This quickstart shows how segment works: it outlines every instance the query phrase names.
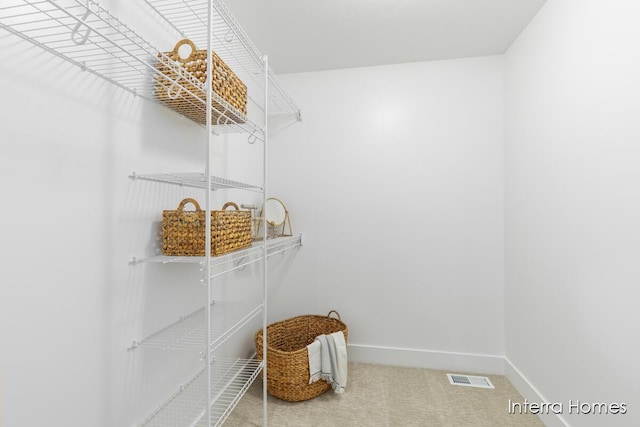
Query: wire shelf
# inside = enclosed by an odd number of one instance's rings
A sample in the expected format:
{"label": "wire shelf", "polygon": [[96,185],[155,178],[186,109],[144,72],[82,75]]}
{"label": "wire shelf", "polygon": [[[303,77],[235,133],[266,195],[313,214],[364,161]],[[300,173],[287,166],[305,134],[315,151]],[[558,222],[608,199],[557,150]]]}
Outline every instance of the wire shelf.
{"label": "wire shelf", "polygon": [[302,245],[302,234],[294,235],[293,236],[281,237],[267,240],[267,258],[277,254],[282,253],[295,248]]}
{"label": "wire shelf", "polygon": [[[159,97],[155,90],[159,82],[171,88],[171,92],[189,94],[190,109],[203,116],[206,111],[205,84],[183,69],[174,61],[93,0],[4,0],[0,10],[0,27],[91,73],[104,79],[117,86],[145,99],[174,108],[171,103],[172,96]],[[216,117],[214,123],[217,132],[246,132],[255,140],[264,140],[264,129],[258,124],[262,119],[258,110],[255,114],[256,119],[252,119],[234,107],[216,93],[212,92],[212,116]],[[174,69],[179,77],[175,79],[159,70],[159,62],[165,69]],[[259,106],[264,104],[264,99],[252,99],[250,91],[248,102]],[[201,25],[202,18],[189,15]],[[259,75],[253,74],[253,79],[259,81]],[[185,2],[184,8],[189,9]]]}
{"label": "wire shelf", "polygon": [[[203,189],[207,189],[207,179],[205,173],[171,173],[149,174],[137,174],[134,172],[129,176],[134,179],[139,179],[182,186]],[[211,176],[209,180],[209,189],[213,190],[222,189],[240,189],[258,192],[263,192],[263,187],[253,185],[218,177]]]}
{"label": "wire shelf", "polygon": [[[254,243],[251,249],[248,249],[246,253],[233,256],[227,261],[219,263],[214,263],[212,270],[213,274],[209,277],[213,279],[234,270],[243,268],[249,265],[262,260],[264,252],[262,244]],[[272,256],[295,248],[302,245],[302,234],[295,236],[283,237],[267,240],[267,259]],[[233,262],[234,266],[228,266],[224,269],[225,263]]]}
{"label": "wire shelf", "polygon": [[[202,308],[182,317],[177,321],[139,341],[136,340],[130,349],[141,347],[152,348],[164,350],[192,350],[201,351],[206,348],[207,334],[206,307]],[[209,350],[213,352],[216,349],[236,332],[262,312],[263,304],[255,304],[225,301],[211,303],[211,320],[210,324],[212,340],[209,344]]]}
{"label": "wire shelf", "polygon": [[[262,259],[263,251],[263,242],[254,242],[250,248],[240,250],[216,257],[211,257],[212,266],[215,272],[212,278],[246,266]],[[302,245],[302,234],[292,236],[282,237],[271,239],[267,239],[267,257],[290,250]],[[206,257],[198,256],[168,256],[161,255],[143,258],[133,258],[132,263],[162,263],[166,264],[171,263],[204,263]]]}
{"label": "wire shelf", "polygon": [[[220,426],[227,418],[263,368],[263,362],[253,359],[217,359],[212,361],[211,395],[213,399],[210,403],[211,411],[211,426]],[[183,385],[168,399],[161,405],[146,419],[138,426],[161,427],[173,427],[181,425],[208,427],[206,417],[207,376],[205,366]]]}

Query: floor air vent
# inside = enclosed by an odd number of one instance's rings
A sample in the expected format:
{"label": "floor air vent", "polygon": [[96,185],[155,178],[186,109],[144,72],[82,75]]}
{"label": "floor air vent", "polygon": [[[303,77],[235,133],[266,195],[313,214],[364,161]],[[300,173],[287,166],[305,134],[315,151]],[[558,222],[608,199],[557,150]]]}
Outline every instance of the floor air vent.
{"label": "floor air vent", "polygon": [[494,387],[490,380],[486,377],[465,375],[455,374],[447,374],[450,384],[455,385],[471,387],[485,388],[489,388],[493,389]]}

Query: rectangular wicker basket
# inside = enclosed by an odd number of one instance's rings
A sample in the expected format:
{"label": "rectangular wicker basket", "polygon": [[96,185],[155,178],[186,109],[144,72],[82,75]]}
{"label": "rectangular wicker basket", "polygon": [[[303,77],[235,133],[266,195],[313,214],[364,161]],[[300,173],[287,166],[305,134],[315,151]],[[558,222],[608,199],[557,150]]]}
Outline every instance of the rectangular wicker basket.
{"label": "rectangular wicker basket", "polygon": [[[342,331],[346,341],[348,337],[348,329],[346,324],[342,322],[337,312],[331,311],[327,316],[317,315],[302,315],[267,325],[267,390],[270,394],[283,400],[292,402],[308,400],[318,396],[332,388],[330,384],[323,380],[309,384],[310,375],[307,345],[311,344],[317,336]],[[263,360],[263,330],[259,329],[255,336],[256,353],[259,360]],[[336,314],[338,318],[331,317],[332,312]]]}
{"label": "rectangular wicker basket", "polygon": [[[163,254],[173,256],[205,256],[205,235],[206,225],[205,212],[200,207],[197,201],[191,198],[185,198],[179,205],[177,210],[164,210],[162,226],[163,248]],[[251,246],[252,242],[251,211],[240,210],[234,202],[227,202],[221,210],[211,211],[211,255],[216,256]],[[196,211],[184,211],[185,206],[190,203],[195,206]],[[236,210],[227,210],[228,207],[234,207]]]}
{"label": "rectangular wicker basket", "polygon": [[[212,64],[212,90],[237,111],[230,109],[221,102],[212,97],[212,124],[218,124],[241,123],[245,121],[242,116],[247,114],[247,87],[217,54],[212,51],[210,61],[207,60],[207,50],[198,50],[190,39],[183,39],[176,44],[173,51],[158,54],[158,61],[156,65],[159,72],[156,80],[155,95],[160,102],[177,112],[200,124],[206,124],[206,91],[204,85],[206,81],[208,62]],[[191,49],[191,54],[185,58],[180,55],[179,50],[184,45],[188,45]]]}

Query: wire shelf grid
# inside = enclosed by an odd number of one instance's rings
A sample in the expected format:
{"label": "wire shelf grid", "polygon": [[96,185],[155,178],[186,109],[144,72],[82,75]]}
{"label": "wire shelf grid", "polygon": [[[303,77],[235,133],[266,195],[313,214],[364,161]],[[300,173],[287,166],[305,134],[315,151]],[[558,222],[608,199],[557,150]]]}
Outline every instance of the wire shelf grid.
{"label": "wire shelf grid", "polygon": [[[134,349],[140,347],[167,350],[192,350],[201,351],[206,348],[207,334],[206,307],[201,308],[183,317],[175,322],[134,343],[129,349]],[[249,303],[225,301],[217,301],[210,305],[212,311],[210,324],[212,340],[209,344],[209,350],[213,352],[230,337],[262,312],[263,308],[263,303],[257,305]]]}
{"label": "wire shelf grid", "polygon": [[[212,267],[215,272],[212,278],[246,266],[247,265],[261,260],[263,255],[263,246],[262,242],[254,242],[250,248],[240,250],[219,256],[211,257]],[[267,257],[289,250],[302,245],[302,234],[292,236],[282,237],[271,239],[267,239]],[[198,263],[203,264],[206,257],[198,256],[169,256],[159,255],[143,258],[134,258],[132,262],[137,263]]]}
{"label": "wire shelf grid", "polygon": [[205,174],[196,172],[192,173],[170,173],[148,174],[137,174],[134,172],[129,176],[132,178],[182,186],[203,189],[207,189],[207,187],[212,190],[227,189],[239,189],[257,192],[262,192],[263,188],[255,185],[213,176],[210,177],[208,187],[207,184],[207,179]]}
{"label": "wire shelf grid", "polygon": [[159,427],[173,427],[179,425],[186,425],[202,427],[220,426],[226,419],[246,392],[264,366],[263,362],[253,359],[214,359],[211,364],[211,392],[212,400],[209,404],[211,409],[211,425],[207,426],[206,413],[207,379],[206,366],[200,370],[162,404],[146,419],[138,426]]}

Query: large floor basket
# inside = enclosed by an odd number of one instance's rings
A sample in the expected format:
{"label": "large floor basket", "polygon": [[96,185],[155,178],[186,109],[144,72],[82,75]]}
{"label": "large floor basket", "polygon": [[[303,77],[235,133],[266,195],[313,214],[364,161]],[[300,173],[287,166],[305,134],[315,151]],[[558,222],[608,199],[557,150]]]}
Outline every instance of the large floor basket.
{"label": "large floor basket", "polygon": [[[317,396],[331,389],[331,385],[323,380],[309,384],[310,377],[307,345],[311,344],[317,336],[342,331],[347,341],[348,329],[346,324],[341,321],[338,312],[332,311],[327,316],[315,315],[304,315],[277,322],[267,326],[267,389],[270,394],[283,400],[294,402],[308,400]],[[256,352],[259,359],[263,360],[263,332],[261,328],[255,335]],[[334,312],[337,318],[331,316]]]}

